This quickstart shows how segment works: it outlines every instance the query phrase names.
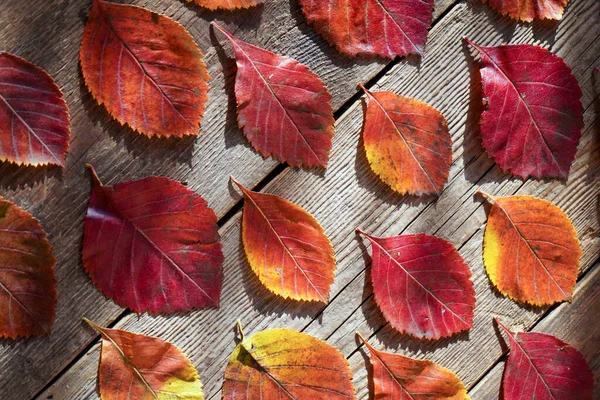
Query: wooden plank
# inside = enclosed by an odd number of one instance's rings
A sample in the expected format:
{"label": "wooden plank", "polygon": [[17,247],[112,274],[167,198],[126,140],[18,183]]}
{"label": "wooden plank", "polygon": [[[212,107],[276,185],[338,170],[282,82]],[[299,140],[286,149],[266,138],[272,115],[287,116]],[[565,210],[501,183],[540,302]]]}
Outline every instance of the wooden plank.
{"label": "wooden plank", "polygon": [[[85,314],[106,325],[124,311],[104,298],[91,283],[81,265],[79,253],[83,219],[89,193],[89,177],[83,166],[87,162],[94,164],[106,184],[156,174],[188,182],[189,187],[204,196],[221,217],[240,199],[232,194],[226,182],[232,173],[251,188],[278,164],[274,159],[264,159],[249,146],[236,125],[233,95],[234,65],[209,29],[210,20],[218,20],[242,39],[298,59],[309,66],[324,79],[333,96],[334,110],[355,93],[355,82],[367,81],[385,66],[384,60],[353,60],[340,56],[307,26],[296,3],[268,2],[263,6],[240,12],[210,12],[183,1],[163,0],[148,0],[135,3],[176,19],[187,28],[205,53],[205,61],[212,77],[206,113],[203,119],[200,139],[150,140],[113,121],[104,109],[94,102],[83,83],[77,61],[82,32],[91,1],[80,2],[3,0],[0,4],[0,47],[24,57],[45,69],[54,77],[64,93],[71,111],[72,137],[65,169],[19,167],[4,163],[0,165],[0,194],[23,207],[41,220],[54,247],[57,259],[58,307],[53,331],[50,337],[0,343],[0,398],[27,398],[36,393],[95,337],[95,333],[80,329],[80,317]],[[453,3],[448,0],[437,2],[436,17]]]}
{"label": "wooden plank", "polygon": [[[472,196],[476,188],[498,195],[529,193],[553,200],[567,211],[575,221],[585,252],[582,268],[587,268],[596,257],[600,245],[595,207],[598,190],[588,172],[598,156],[598,143],[593,137],[599,126],[594,90],[591,86],[591,69],[600,50],[599,40],[598,5],[592,0],[572,4],[556,31],[541,30],[541,24],[519,25],[499,17],[482,5],[469,6],[463,3],[452,9],[432,31],[424,60],[417,66],[409,62],[402,62],[385,76],[378,87],[417,97],[439,108],[447,116],[454,142],[454,161],[451,171],[451,182],[440,198],[417,199],[395,195],[369,171],[358,137],[362,120],[361,104],[354,104],[337,123],[331,165],[324,175],[298,170],[286,170],[267,186],[266,191],[280,194],[304,207],[319,219],[333,242],[338,261],[338,269],[329,306],[284,301],[268,293],[251,273],[240,248],[239,213],[222,230],[226,278],[221,312],[196,313],[182,318],[153,318],[146,316],[127,316],[116,325],[122,328],[160,336],[180,346],[198,367],[209,398],[218,396],[223,369],[234,344],[234,320],[241,316],[248,335],[263,329],[279,326],[303,329],[338,346],[350,358],[360,399],[367,395],[362,357],[357,358],[354,330],[359,329],[364,333],[380,332],[372,339],[375,345],[391,349],[406,348],[419,356],[431,350],[427,355],[455,361],[460,376],[468,382],[474,382],[498,357],[468,363],[457,355],[471,347],[493,351],[494,347],[486,342],[492,315],[502,314],[518,316],[525,312],[534,320],[541,312],[527,311],[492,291],[481,265],[481,235],[486,213],[478,200],[474,202]],[[557,182],[524,182],[507,177],[487,157],[481,149],[475,127],[478,120],[470,111],[472,101],[469,96],[472,60],[460,42],[464,34],[483,44],[502,42],[510,34],[512,44],[535,41],[552,48],[572,66],[584,89],[584,98],[586,130],[568,184]],[[472,267],[479,297],[476,327],[469,334],[438,342],[433,348],[381,329],[383,322],[369,299],[371,287],[363,281],[367,249],[353,235],[357,225],[376,234],[390,234],[402,231],[436,233],[457,245]],[[39,397],[44,398],[51,395],[56,399],[94,397],[98,350],[97,344]],[[477,338],[475,345],[467,340]]]}
{"label": "wooden plank", "polygon": [[[596,320],[600,309],[600,264],[596,264],[592,270],[577,284],[572,303],[563,303],[529,330],[553,335],[575,347],[582,353],[597,378],[600,370],[600,353],[597,346],[600,342],[600,324],[590,322]],[[504,356],[483,379],[477,383],[469,393],[472,400],[497,399],[500,392],[502,376],[505,364]],[[594,393],[594,398],[600,398],[600,387],[596,383]],[[520,330],[524,330],[523,326],[517,325]],[[506,340],[497,336],[497,340]],[[518,324],[521,321],[514,321]]]}

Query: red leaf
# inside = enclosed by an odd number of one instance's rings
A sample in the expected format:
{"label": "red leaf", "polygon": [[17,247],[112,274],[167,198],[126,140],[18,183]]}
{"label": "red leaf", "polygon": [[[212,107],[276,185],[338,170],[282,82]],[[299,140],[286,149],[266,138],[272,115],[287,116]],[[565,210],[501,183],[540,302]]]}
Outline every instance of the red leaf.
{"label": "red leaf", "polygon": [[113,117],[123,124],[128,124],[135,130],[149,136],[172,136],[197,135],[208,88],[206,81],[210,78],[202,61],[202,54],[187,31],[178,23],[164,16],[139,7],[109,3],[101,0],[93,0],[92,8],[84,32],[80,55],[81,66],[85,82],[95,99],[106,107]]}
{"label": "red leaf", "polygon": [[513,19],[530,22],[537,18],[539,20],[544,19],[558,20],[562,19],[563,12],[569,0],[482,0],[488,3],[491,7],[499,12],[503,15],[508,15]]}
{"label": "red leaf", "polygon": [[187,1],[195,3],[200,6],[212,10],[221,9],[230,10],[243,9],[262,4],[262,0],[187,0]]}
{"label": "red leaf", "polygon": [[52,78],[43,70],[21,58],[5,52],[0,52],[0,160],[35,166],[50,164],[64,166],[70,135],[70,125],[68,109],[60,90]]}
{"label": "red leaf", "polygon": [[230,41],[235,51],[237,67],[235,90],[238,109],[238,122],[244,133],[253,146],[265,157],[271,155],[293,166],[326,166],[332,143],[334,117],[330,102],[331,96],[324,84],[309,68],[293,59],[281,56],[241,41],[233,36],[213,22],[213,26],[224,34]]}
{"label": "red leaf", "polygon": [[316,219],[300,207],[276,195],[250,191],[231,178],[242,191],[245,198],[242,225],[242,236],[245,252],[250,265],[262,283],[272,292],[283,297],[298,300],[319,301],[327,303],[336,265],[332,246]]}
{"label": "red leaf", "polygon": [[594,380],[592,373],[582,354],[573,347],[552,335],[529,332],[520,332],[516,333],[509,330],[496,318],[495,320],[508,336],[510,341],[510,353],[505,366],[503,381],[504,400],[569,400],[574,399],[583,400],[592,399]]}
{"label": "red leaf", "polygon": [[478,46],[467,39],[465,40],[481,53],[481,75],[486,108],[482,115],[481,132],[484,146],[490,155],[502,169],[524,179],[530,176],[537,178],[554,178],[567,179],[570,166],[575,156],[583,124],[581,98],[582,92],[570,69],[561,58],[538,46],[528,45],[505,45],[497,47]]}
{"label": "red leaf", "polygon": [[364,1],[354,0],[299,0],[307,20],[315,26],[316,31],[322,35],[329,43],[343,53],[351,56],[362,55],[392,58],[409,54],[423,54],[428,31],[432,18],[433,0],[368,0]]}
{"label": "red leaf", "polygon": [[56,261],[52,254],[52,249],[38,220],[31,215],[12,203],[0,197],[0,337],[15,339],[19,336],[27,337],[33,335],[41,335],[50,333],[55,312],[56,298],[56,287],[54,271],[53,267]]}
{"label": "red leaf", "polygon": [[384,238],[373,237],[360,230],[357,231],[368,238],[372,245],[372,279],[375,299],[385,318],[391,326],[400,332],[409,334],[418,338],[438,339],[472,328],[475,302],[473,285],[470,279],[471,271],[460,255],[450,243],[435,236],[423,234],[409,234]]}
{"label": "red leaf", "polygon": [[119,305],[130,308],[136,312],[171,313],[210,306],[218,306],[222,282],[222,255],[216,216],[204,199],[181,184],[163,177],[151,177],[140,180],[121,183],[111,186],[103,186],[91,166],[94,184],[85,222],[85,230],[83,248],[83,263],[93,281],[105,296],[112,298]]}

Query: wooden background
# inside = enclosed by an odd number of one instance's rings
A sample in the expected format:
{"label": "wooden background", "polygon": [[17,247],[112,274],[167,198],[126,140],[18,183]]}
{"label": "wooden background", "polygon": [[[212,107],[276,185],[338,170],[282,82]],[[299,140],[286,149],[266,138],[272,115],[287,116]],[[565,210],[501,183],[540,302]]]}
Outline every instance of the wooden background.
{"label": "wooden background", "polygon": [[[600,369],[600,325],[597,320],[600,309],[600,227],[598,211],[600,164],[600,75],[592,71],[600,62],[600,2],[596,0],[571,0],[562,22],[517,23],[492,11],[479,1],[438,0],[424,58],[385,60],[347,59],[328,46],[305,21],[296,0],[267,0],[263,6],[236,12],[211,12],[180,0],[123,0],[164,14],[182,23],[199,44],[211,75],[209,98],[199,137],[180,140],[150,140],[117,123],[95,103],[85,87],[78,64],[78,50],[91,0],[0,0],[0,49],[22,56],[50,72],[64,92],[71,111],[72,133],[66,168],[29,168],[0,162],[0,195],[23,207],[41,220],[55,251],[58,292],[57,314],[51,336],[0,342],[0,400],[97,398],[96,379],[100,337],[80,320],[83,315],[102,325],[158,336],[179,346],[198,368],[207,399],[219,399],[223,370],[235,343],[235,319],[241,318],[247,335],[272,327],[287,327],[305,331],[339,348],[349,359],[359,400],[368,398],[366,355],[355,339],[357,329],[378,348],[420,358],[429,358],[456,372],[468,388],[472,399],[497,399],[507,349],[491,319],[498,315],[509,326],[554,334],[581,350],[597,376]],[[219,216],[225,261],[225,278],[220,307],[165,318],[134,314],[101,296],[82,267],[80,254],[84,217],[92,183],[84,163],[92,163],[106,184],[160,174],[184,182],[204,197]],[[568,182],[520,180],[503,173],[483,152],[477,125],[481,106],[474,55],[462,42],[463,35],[482,45],[529,43],[545,46],[565,59],[583,88],[584,131]],[[336,125],[330,164],[326,171],[294,169],[262,157],[250,147],[236,124],[233,91],[234,66],[229,45],[218,41],[208,24],[214,19],[243,40],[296,59],[310,66],[326,83],[333,96]],[[474,329],[437,342],[420,341],[397,333],[386,324],[373,299],[369,273],[370,249],[353,233],[356,226],[380,236],[419,231],[440,236],[454,243],[471,268],[477,296]],[[530,194],[552,201],[566,211],[574,222],[584,251],[573,302],[546,308],[523,307],[498,294],[491,286],[482,266],[481,245],[487,210],[475,193],[478,188],[494,195]],[[252,274],[240,246],[241,195],[227,182],[231,174],[246,186],[283,196],[310,211],[322,223],[336,250],[338,267],[328,306],[286,301],[270,294]],[[358,81],[375,90],[387,90],[421,99],[439,109],[447,118],[453,141],[453,160],[448,185],[439,197],[399,196],[382,183],[368,167],[360,137],[362,110]],[[594,395],[600,399],[598,384]]]}

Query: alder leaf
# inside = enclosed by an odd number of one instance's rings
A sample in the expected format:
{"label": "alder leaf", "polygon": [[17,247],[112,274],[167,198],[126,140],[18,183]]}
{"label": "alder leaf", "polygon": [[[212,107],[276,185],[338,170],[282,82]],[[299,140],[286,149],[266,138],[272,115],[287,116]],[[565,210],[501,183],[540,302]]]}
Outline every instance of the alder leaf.
{"label": "alder leaf", "polygon": [[563,12],[569,0],[483,0],[483,2],[487,2],[491,7],[503,15],[507,15],[513,19],[528,22],[535,20],[549,19],[552,20],[562,20]]}
{"label": "alder leaf", "polygon": [[481,54],[481,75],[485,109],[482,115],[481,130],[483,145],[488,153],[503,170],[526,180],[530,176],[536,178],[557,178],[566,180],[577,149],[583,124],[581,97],[582,92],[570,69],[560,57],[539,46],[529,45],[506,45],[495,47],[478,46],[466,38],[464,39]]}
{"label": "alder leaf", "polygon": [[83,263],[92,280],[102,293],[124,307],[128,307],[136,312],[171,313],[211,306],[218,306],[223,277],[222,266],[223,257],[218,230],[216,215],[203,198],[179,183],[163,177],[149,177],[141,180],[120,183],[113,186],[103,186],[93,168],[89,166],[92,172],[94,183],[86,217],[83,250]]}
{"label": "alder leaf", "polygon": [[242,220],[242,237],[245,251],[249,264],[260,280],[270,291],[282,297],[297,300],[319,301],[327,304],[330,287],[334,279],[335,264],[334,251],[323,229],[315,219],[302,208],[276,195],[250,191],[232,178],[244,195],[244,208]]}
{"label": "alder leaf", "polygon": [[197,370],[181,350],[172,344],[158,338],[116,329],[110,329],[99,326],[86,318],[82,318],[101,334],[102,344],[98,375],[98,384],[101,397],[104,400],[178,399],[179,400],[203,400],[202,386]]}
{"label": "alder leaf", "polygon": [[33,64],[17,56],[4,52],[0,52],[0,161],[7,161],[22,165],[40,166],[50,164],[64,166],[70,135],[69,111],[60,90],[50,75]]}
{"label": "alder leaf", "polygon": [[40,224],[33,216],[14,204],[0,197],[0,337],[13,339],[35,335],[44,335],[50,332],[55,314],[56,298],[56,289],[55,276],[53,267],[56,261],[52,253],[52,249]]}
{"label": "alder leaf", "polygon": [[224,373],[223,400],[284,399],[325,399],[330,400],[355,399],[352,377],[347,361],[341,352],[332,346],[308,334],[288,329],[271,329],[257,333],[246,340],[242,334],[242,339],[233,352]]}
{"label": "alder leaf", "polygon": [[234,48],[237,67],[235,87],[238,115],[238,124],[252,145],[265,157],[272,155],[281,161],[297,167],[326,166],[332,144],[334,118],[330,102],[331,97],[322,80],[306,66],[293,59],[279,55],[241,41],[212,21],[212,26],[224,34],[229,40]]}
{"label": "alder leaf", "polygon": [[470,278],[471,272],[468,266],[452,244],[436,236],[423,234],[407,234],[385,238],[372,237],[361,230],[356,229],[372,243],[372,269],[371,274],[375,299],[385,318],[393,328],[402,333],[406,333],[418,338],[437,339],[450,336],[456,333],[472,328],[475,303],[475,292]]}
{"label": "alder leaf", "polygon": [[370,352],[370,361],[373,369],[371,377],[373,384],[373,399],[386,400],[406,399],[419,400],[468,400],[469,397],[463,384],[453,372],[429,360],[420,360],[399,355],[376,350],[357,332],[358,338],[363,342]]}
{"label": "alder leaf", "polygon": [[91,11],[84,31],[80,54],[80,61],[85,82],[95,99],[106,108],[113,117],[123,124],[127,124],[135,130],[148,136],[181,137],[188,135],[198,135],[199,126],[207,95],[209,77],[202,59],[202,54],[189,34],[182,25],[164,16],[140,7],[110,3],[100,0],[93,0]]}
{"label": "alder leaf", "polygon": [[547,305],[566,300],[570,300],[578,274],[579,262],[582,252],[575,229],[567,215],[558,207],[547,201],[529,196],[514,196],[495,198],[483,192],[479,192],[492,204],[489,214],[483,242],[483,261],[489,278],[502,294],[514,300],[538,306]]}
{"label": "alder leaf", "polygon": [[227,10],[234,10],[247,8],[255,6],[263,3],[263,0],[187,0],[188,2],[192,2],[202,7],[212,10],[222,9]]}
{"label": "alder leaf", "polygon": [[394,190],[401,194],[407,193],[417,195],[441,192],[448,177],[452,161],[451,138],[445,118],[439,111],[425,103],[411,98],[400,96],[390,92],[370,92],[360,85],[367,95],[365,114],[362,134],[368,162],[375,173]]}
{"label": "alder leaf", "polygon": [[299,0],[306,18],[325,39],[340,52],[350,56],[378,56],[389,58],[411,54],[422,55],[432,19],[433,0],[367,0],[363,1],[337,0]]}
{"label": "alder leaf", "polygon": [[505,366],[502,391],[504,400],[528,400],[532,399],[543,400],[592,400],[593,396],[594,377],[582,354],[573,347],[552,335],[532,332],[513,332],[508,329],[496,318],[495,320],[509,338],[510,344],[510,353]]}

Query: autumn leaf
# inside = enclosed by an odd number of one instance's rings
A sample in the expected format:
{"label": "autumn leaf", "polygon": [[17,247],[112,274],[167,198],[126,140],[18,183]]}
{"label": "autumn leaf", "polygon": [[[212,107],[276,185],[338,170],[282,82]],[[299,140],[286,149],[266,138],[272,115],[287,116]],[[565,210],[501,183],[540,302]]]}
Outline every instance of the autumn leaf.
{"label": "autumn leaf", "polygon": [[243,9],[262,4],[263,0],[186,0],[192,2],[202,7],[212,10],[220,9],[229,10]]}
{"label": "autumn leaf", "polygon": [[509,338],[510,344],[510,353],[505,366],[502,391],[504,400],[569,400],[573,399],[584,400],[592,400],[593,396],[594,377],[582,354],[573,347],[552,335],[530,332],[512,332],[507,328],[496,318],[495,320]]}
{"label": "autumn leaf", "polygon": [[481,130],[483,145],[489,154],[502,169],[525,180],[530,176],[536,178],[554,178],[567,179],[571,164],[575,156],[583,124],[581,98],[582,93],[575,78],[563,60],[542,47],[531,45],[506,45],[495,47],[478,46],[469,40],[464,39],[481,54],[481,75],[485,109],[482,115]]}
{"label": "autumn leaf", "polygon": [[399,355],[376,350],[357,331],[357,336],[365,345],[370,353],[370,361],[373,369],[371,377],[373,384],[373,399],[384,400],[408,399],[419,400],[468,400],[469,397],[463,384],[453,372],[429,360],[420,360]]}
{"label": "autumn leaf", "polygon": [[52,78],[43,70],[21,58],[6,52],[0,52],[0,161],[7,161],[22,165],[40,166],[50,164],[64,166],[70,135],[70,125],[68,109],[60,90]]}
{"label": "autumn leaf", "polygon": [[212,26],[224,34],[229,40],[234,48],[237,66],[235,89],[238,114],[238,124],[252,145],[265,157],[270,155],[293,166],[315,166],[326,167],[332,143],[334,118],[330,102],[331,97],[322,80],[307,67],[293,59],[281,56],[241,41],[213,22]]}
{"label": "autumn leaf", "polygon": [[341,352],[327,343],[307,334],[289,329],[273,329],[260,332],[247,339],[242,335],[242,339],[233,352],[224,373],[223,392],[223,400],[286,399],[325,399],[330,400],[355,399],[351,373],[347,361]]}
{"label": "autumn leaf", "polygon": [[80,55],[81,67],[86,84],[95,99],[107,109],[113,117],[123,124],[127,124],[135,130],[148,136],[181,137],[187,135],[197,135],[207,95],[209,77],[202,59],[202,54],[187,31],[178,23],[164,16],[140,7],[110,3],[100,0],[93,0],[92,7],[84,32]]}
{"label": "autumn leaf", "polygon": [[200,400],[204,398],[198,373],[187,357],[177,347],[170,343],[154,337],[138,334],[123,330],[103,328],[84,317],[84,320],[101,334],[102,345],[98,375],[98,385],[102,400],[125,400],[158,399]]}
{"label": "autumn leaf", "polygon": [[181,184],[163,177],[149,177],[141,180],[120,183],[112,186],[103,186],[93,168],[89,166],[92,172],[94,183],[86,217],[83,250],[83,263],[92,280],[104,295],[112,299],[118,304],[137,312],[172,313],[211,306],[218,306],[222,282],[222,255],[216,216],[204,199]]}
{"label": "autumn leaf", "polygon": [[242,236],[245,252],[250,265],[262,283],[272,292],[282,297],[297,300],[319,301],[327,304],[330,287],[333,282],[335,266],[334,251],[323,229],[315,219],[302,208],[276,195],[250,191],[232,178],[245,196],[242,224]]}
{"label": "autumn leaf", "polygon": [[323,36],[331,45],[336,47],[340,52],[350,56],[378,56],[389,58],[411,54],[422,55],[431,23],[434,4],[433,0],[367,0],[362,2],[346,0],[299,0],[303,11],[309,23],[313,24],[317,32]]}
{"label": "autumn leaf", "polygon": [[16,205],[0,197],[0,337],[13,339],[35,335],[44,335],[50,332],[55,314],[56,298],[56,287],[54,271],[53,267],[56,261],[52,253],[52,249],[38,220]]}
{"label": "autumn leaf", "polygon": [[383,238],[371,236],[359,229],[357,230],[371,242],[373,255],[371,274],[375,299],[385,318],[393,328],[402,333],[406,333],[418,338],[437,339],[450,336],[461,331],[470,329],[473,325],[475,300],[473,284],[470,279],[471,273],[468,266],[452,244],[436,236],[423,234],[408,234]]}
{"label": "autumn leaf", "polygon": [[374,172],[393,189],[401,194],[409,193],[417,195],[441,192],[448,177],[452,160],[451,139],[445,118],[439,111],[425,103],[411,98],[400,96],[390,92],[370,92],[360,85],[367,95],[363,129],[363,139],[368,161]]}
{"label": "autumn leaf", "polygon": [[490,279],[500,292],[514,300],[538,306],[547,305],[570,299],[577,278],[579,262],[582,252],[575,229],[567,215],[558,207],[547,201],[529,196],[515,196],[496,198],[479,191],[492,204],[483,241],[483,261]]}
{"label": "autumn leaf", "polygon": [[558,20],[562,19],[564,9],[569,0],[482,0],[488,4],[494,9],[503,15],[507,15],[516,20],[530,22],[534,20],[550,19],[551,20]]}

